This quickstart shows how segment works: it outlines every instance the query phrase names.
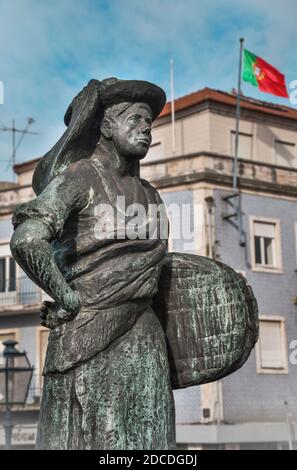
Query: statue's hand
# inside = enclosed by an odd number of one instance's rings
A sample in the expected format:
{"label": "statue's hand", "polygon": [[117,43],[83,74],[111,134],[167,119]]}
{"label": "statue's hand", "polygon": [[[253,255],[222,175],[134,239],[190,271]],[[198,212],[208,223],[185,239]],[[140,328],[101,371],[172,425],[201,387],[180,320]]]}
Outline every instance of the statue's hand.
{"label": "statue's hand", "polygon": [[78,293],[72,290],[71,294],[67,297],[65,305],[61,306],[55,302],[45,301],[41,304],[40,311],[41,325],[45,326],[48,328],[52,329],[59,325],[71,320],[76,316],[80,309],[81,305],[80,299]]}

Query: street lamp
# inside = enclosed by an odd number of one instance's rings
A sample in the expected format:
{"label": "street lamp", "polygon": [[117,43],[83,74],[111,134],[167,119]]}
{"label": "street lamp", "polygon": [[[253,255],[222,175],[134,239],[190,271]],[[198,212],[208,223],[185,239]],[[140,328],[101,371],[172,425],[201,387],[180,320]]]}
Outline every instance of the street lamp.
{"label": "street lamp", "polygon": [[4,424],[3,424],[5,431],[5,449],[11,449],[13,423],[11,413],[11,407],[14,405],[20,405],[24,406],[26,402],[29,388],[31,381],[34,369],[28,360],[26,352],[21,352],[16,349],[16,341],[10,339],[3,342],[4,347],[3,354],[4,361],[0,366],[0,405],[4,403],[6,409]]}

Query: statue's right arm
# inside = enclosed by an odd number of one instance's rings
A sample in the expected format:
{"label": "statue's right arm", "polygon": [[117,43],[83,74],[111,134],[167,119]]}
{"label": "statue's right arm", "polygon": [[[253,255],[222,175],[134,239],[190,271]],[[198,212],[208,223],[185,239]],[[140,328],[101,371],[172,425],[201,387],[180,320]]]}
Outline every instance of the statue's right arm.
{"label": "statue's right arm", "polygon": [[56,263],[53,254],[50,243],[52,238],[52,234],[48,226],[42,220],[34,219],[26,219],[17,226],[11,240],[10,245],[11,251],[16,261],[27,275],[42,289],[51,297],[53,298],[58,306],[65,310],[75,313],[80,309],[80,302],[78,294],[72,290],[65,280]]}
{"label": "statue's right arm", "polygon": [[87,162],[79,161],[72,164],[61,174],[52,179],[45,189],[35,199],[20,205],[15,210],[12,221],[15,230],[10,243],[11,252],[17,262],[26,274],[43,290],[54,300],[54,306],[57,310],[57,316],[66,320],[73,318],[80,308],[80,302],[78,293],[72,290],[64,278],[55,260],[51,245],[52,241],[62,236],[68,217],[84,208],[88,200],[88,192],[90,177],[89,166]]}

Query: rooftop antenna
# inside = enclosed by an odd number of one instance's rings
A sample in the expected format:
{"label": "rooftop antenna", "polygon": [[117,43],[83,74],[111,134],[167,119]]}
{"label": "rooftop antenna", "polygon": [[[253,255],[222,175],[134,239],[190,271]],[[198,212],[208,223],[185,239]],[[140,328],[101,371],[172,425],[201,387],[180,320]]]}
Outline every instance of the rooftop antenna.
{"label": "rooftop antenna", "polygon": [[[15,120],[12,121],[12,127],[8,127],[3,125],[0,127],[0,131],[9,132],[13,133],[12,134],[12,155],[6,168],[7,170],[10,165],[13,168],[16,162],[16,152],[18,149],[26,134],[37,135],[39,134],[36,132],[32,132],[28,130],[31,125],[35,122],[33,118],[29,117],[28,119],[27,117],[27,124],[25,128],[23,129],[17,129],[15,126]],[[20,133],[21,134],[19,139],[16,143],[16,133]],[[13,171],[13,182],[15,182],[15,174]]]}

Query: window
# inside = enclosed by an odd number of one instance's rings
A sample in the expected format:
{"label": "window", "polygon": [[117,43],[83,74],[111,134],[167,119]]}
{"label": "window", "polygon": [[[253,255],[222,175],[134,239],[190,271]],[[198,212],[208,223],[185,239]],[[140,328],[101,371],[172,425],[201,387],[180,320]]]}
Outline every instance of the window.
{"label": "window", "polygon": [[18,341],[18,330],[13,329],[9,330],[8,330],[4,329],[6,330],[0,330],[0,365],[4,364],[4,360],[3,353],[4,348],[3,341],[10,339],[12,339],[16,341]]}
{"label": "window", "polygon": [[163,157],[163,146],[161,142],[160,141],[158,142],[152,143],[149,149],[146,159],[147,162],[160,159]]}
{"label": "window", "polygon": [[278,140],[275,140],[275,164],[283,166],[292,167],[297,167],[296,145],[293,143],[286,142]]}
{"label": "window", "polygon": [[5,257],[1,257],[0,260],[0,292],[6,292],[15,291],[16,289],[16,265],[14,260],[11,256],[7,256]]}
{"label": "window", "polygon": [[271,266],[275,266],[275,228],[274,224],[270,224],[255,222],[254,228],[255,232],[254,240],[255,242],[255,263],[260,265]]}
{"label": "window", "polygon": [[251,241],[252,263],[254,270],[269,271],[281,270],[280,241],[280,236],[279,221],[268,219],[260,219],[252,218],[251,235]]}
{"label": "window", "polygon": [[259,322],[259,339],[256,350],[257,360],[257,371],[260,373],[288,373],[287,347],[286,343],[285,320],[281,317],[260,317]]}
{"label": "window", "polygon": [[[251,159],[252,157],[252,135],[250,134],[243,133],[239,133],[238,154],[239,159],[240,158],[247,159]],[[235,154],[235,135],[236,135],[235,131],[231,131],[231,155],[234,156]]]}

